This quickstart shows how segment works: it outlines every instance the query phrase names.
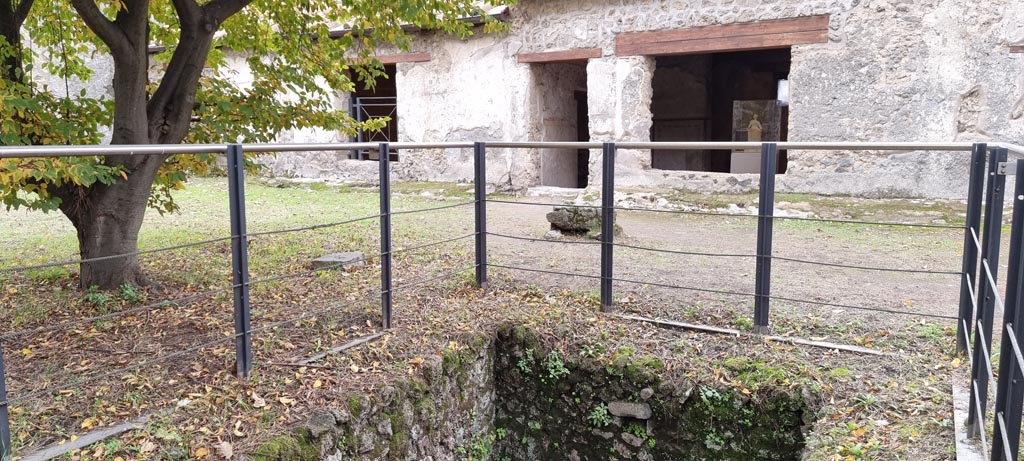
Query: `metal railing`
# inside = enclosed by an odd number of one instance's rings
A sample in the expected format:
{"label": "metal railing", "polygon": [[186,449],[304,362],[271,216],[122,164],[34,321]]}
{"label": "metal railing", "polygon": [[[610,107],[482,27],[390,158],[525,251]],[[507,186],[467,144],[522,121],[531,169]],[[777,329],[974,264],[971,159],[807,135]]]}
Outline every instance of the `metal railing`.
{"label": "metal railing", "polygon": [[[364,96],[351,98],[351,115],[354,120],[361,123],[373,119],[386,117],[390,119],[381,130],[375,131],[366,130],[361,128],[357,131],[355,138],[356,143],[367,143],[370,147],[377,143],[385,142],[390,143],[396,139],[398,131],[397,108],[397,96]],[[355,149],[350,153],[349,158],[359,160],[371,160],[370,152],[376,149],[370,148],[366,149]],[[394,154],[388,153],[392,161],[398,161],[397,150]]]}
{"label": "metal railing", "polygon": [[[1024,397],[1024,357],[1021,352],[1020,344],[1024,338],[1024,328],[1019,327],[1024,323],[1024,233],[1024,173],[1024,160],[1008,163],[1004,162],[1009,149],[1003,146],[992,153],[1005,167],[1000,168],[1001,172],[1017,175],[1013,197],[1010,245],[1007,264],[1005,295],[1001,299],[996,285],[998,265],[998,247],[991,260],[982,259],[984,278],[979,282],[982,286],[972,299],[982,312],[977,315],[978,329],[975,335],[975,349],[972,355],[972,381],[977,384],[972,384],[972,410],[978,412],[974,419],[969,421],[970,427],[980,439],[986,452],[991,447],[991,460],[1016,461],[1019,457],[1022,408]],[[996,392],[993,413],[993,436],[991,445],[986,443],[984,416],[987,412],[987,382],[994,378],[990,356],[993,320],[996,307],[1003,313]],[[994,234],[997,239],[1002,222],[996,222],[988,234]],[[1011,146],[1017,154],[1024,152],[1015,146]],[[992,196],[993,202],[1002,202]],[[984,369],[980,366],[979,362],[984,362]]]}
{"label": "metal railing", "polygon": [[[251,341],[256,334],[317,316],[327,311],[355,304],[363,299],[306,312],[302,316],[252,328],[249,288],[257,284],[306,276],[332,267],[253,280],[249,277],[248,244],[250,237],[333,227],[379,219],[380,253],[368,259],[378,259],[381,273],[380,304],[381,326],[392,328],[393,293],[402,289],[452,277],[472,269],[479,287],[487,286],[489,267],[599,279],[601,310],[614,309],[613,282],[751,297],[754,301],[753,318],[757,333],[769,332],[772,300],[896,314],[956,320],[958,349],[967,351],[972,363],[971,427],[987,449],[984,428],[989,383],[994,377],[990,358],[995,307],[1003,308],[1004,318],[995,410],[996,424],[992,459],[1016,459],[1024,394],[1024,361],[1019,347],[1024,329],[1013,328],[1023,322],[1024,257],[1020,243],[1024,240],[1024,206],[1024,182],[1017,181],[1006,298],[1000,299],[996,286],[1007,152],[1024,154],[1024,148],[1010,144],[932,143],[737,143],[615,142],[550,143],[510,142],[386,143],[153,145],[145,146],[54,146],[0,147],[0,159],[68,156],[198,154],[223,153],[227,155],[231,230],[230,237],[86,260],[57,261],[27,266],[0,268],[0,273],[85,263],[231,241],[232,284],[180,298],[87,318],[76,319],[28,330],[0,334],[0,455],[12,453],[8,412],[9,405],[63,390],[59,385],[8,399],[2,345],[14,338],[70,328],[75,325],[176,306],[221,293],[232,292],[235,334],[75,382],[73,386],[191,354],[214,345],[235,342],[236,372],[243,380],[252,372],[255,359]],[[389,155],[379,155],[380,214],[313,226],[249,233],[246,227],[243,157],[244,153],[374,150],[378,152],[424,149],[474,149],[474,200],[418,210],[392,210]],[[966,225],[962,226],[782,216],[774,216],[776,155],[779,150],[907,151],[951,151],[971,153]],[[488,259],[488,236],[536,241],[532,238],[487,231],[487,203],[511,203],[530,206],[572,206],[576,205],[524,203],[487,197],[486,188],[488,148],[515,149],[562,148],[602,150],[601,205],[580,205],[601,210],[602,230],[599,242],[565,240],[557,243],[600,245],[601,275],[578,274],[516,266]],[[762,151],[757,215],[680,210],[649,210],[616,206],[614,198],[616,153],[622,149],[690,149],[729,150],[756,148]],[[961,271],[868,266],[776,256],[772,252],[773,224],[777,219],[889,226],[958,229],[965,231]],[[772,295],[772,260],[873,271],[919,273],[956,276],[962,280],[957,315],[902,311]],[[616,242],[614,233],[615,213],[628,211],[742,217],[757,219],[757,245],[754,253],[698,252],[652,248]],[[756,283],[753,292],[616,278],[614,269],[615,247],[671,254],[753,259]],[[398,250],[392,248],[392,216],[473,205],[475,224],[473,233]],[[476,262],[468,268],[393,286],[392,259],[395,254],[474,237]],[[1017,162],[1017,175],[1024,175],[1024,163]],[[981,227],[983,198],[985,226]],[[969,344],[974,329],[974,348]]]}

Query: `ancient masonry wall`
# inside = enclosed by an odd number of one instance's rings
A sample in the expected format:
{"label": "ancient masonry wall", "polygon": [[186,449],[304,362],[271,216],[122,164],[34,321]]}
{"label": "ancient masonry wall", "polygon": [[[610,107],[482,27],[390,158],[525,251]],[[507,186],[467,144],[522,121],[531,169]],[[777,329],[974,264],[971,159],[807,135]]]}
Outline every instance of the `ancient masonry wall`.
{"label": "ancient masonry wall", "polygon": [[[515,54],[594,47],[601,48],[601,57],[590,59],[586,65],[591,140],[649,141],[654,58],[615,56],[614,37],[620,33],[738,23],[826,14],[830,16],[829,43],[795,46],[791,51],[789,140],[796,141],[1024,141],[1024,55],[1009,53],[1008,44],[1024,40],[1024,3],[1004,0],[977,3],[960,0],[862,0],[753,2],[741,0],[622,2],[609,0],[559,1],[526,0],[511,8],[512,31],[500,37],[481,35],[462,41],[431,34],[420,34],[411,51],[431,53],[431,62],[398,64],[400,135],[402,141],[539,140],[544,138],[542,85],[529,64],[517,64]],[[781,190],[876,196],[962,197],[966,189],[966,153],[790,152],[789,171],[777,179]],[[743,191],[756,186],[756,179],[744,175],[652,170],[649,151],[620,151],[617,162],[619,185],[674,187],[708,191]],[[471,181],[471,153],[467,150],[408,152],[393,166],[397,180]],[[540,184],[544,155],[534,150],[491,150],[488,159],[488,182],[503,188],[519,189]],[[364,162],[319,158],[313,155],[270,162],[274,173],[356,180],[375,180],[375,170]],[[600,151],[590,155],[591,184],[600,183]]]}

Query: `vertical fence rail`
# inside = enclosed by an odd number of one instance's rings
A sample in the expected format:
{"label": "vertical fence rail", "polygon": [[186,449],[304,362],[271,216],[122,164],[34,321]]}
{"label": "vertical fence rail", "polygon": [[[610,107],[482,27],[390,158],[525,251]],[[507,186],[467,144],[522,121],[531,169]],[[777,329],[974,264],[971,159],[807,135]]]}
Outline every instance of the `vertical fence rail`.
{"label": "vertical fence rail", "polygon": [[0,460],[6,461],[11,457],[13,452],[11,444],[11,440],[10,423],[8,407],[8,401],[6,389],[6,377],[4,359],[4,354],[2,341],[0,341]]}
{"label": "vertical fence rail", "polygon": [[768,332],[769,321],[772,247],[773,234],[775,190],[775,176],[777,169],[777,160],[778,148],[776,143],[763,143],[761,150],[761,154],[757,237],[755,285],[755,298],[754,321],[756,332],[763,334]]}
{"label": "vertical fence rail", "polygon": [[1024,237],[1024,183],[1021,179],[1024,175],[1024,161],[1018,160],[1016,164],[1016,179],[1014,195],[1010,246],[1008,262],[1002,336],[998,379],[994,413],[996,418],[991,460],[1018,460],[1022,410],[1024,406],[1024,375],[1021,370],[1024,366],[1018,345],[1024,341],[1024,329],[1017,327],[1024,324],[1024,255],[1022,248]]}
{"label": "vertical fence rail", "polygon": [[482,142],[475,142],[474,147],[474,178],[475,200],[475,231],[476,283],[478,287],[485,288],[487,281],[487,233],[486,210],[486,145]]}
{"label": "vertical fence rail", "polygon": [[996,292],[992,282],[998,280],[1000,241],[1003,207],[1003,193],[1005,185],[1005,175],[999,174],[999,164],[1006,161],[1007,153],[1006,149],[994,149],[989,159],[988,174],[988,184],[986,188],[985,221],[983,229],[981,259],[982,263],[979,275],[978,306],[974,321],[976,330],[973,347],[971,401],[978,404],[970,406],[968,420],[968,433],[974,436],[982,436],[984,429],[984,412],[987,407],[989,381],[988,364],[990,360],[988,352],[991,347]]}
{"label": "vertical fence rail", "polygon": [[969,170],[969,180],[965,228],[962,271],[964,274],[961,283],[960,308],[958,317],[957,336],[957,349],[958,353],[966,352],[973,325],[974,307],[976,303],[974,287],[978,287],[978,261],[979,249],[976,243],[976,237],[981,235],[980,231],[982,204],[985,180],[985,164],[987,149],[987,144],[979,143],[973,146]]}
{"label": "vertical fence rail", "polygon": [[604,143],[602,149],[603,153],[602,158],[603,162],[602,175],[602,220],[601,243],[601,312],[611,312],[613,308],[613,296],[612,279],[614,275],[613,266],[615,211],[614,191],[615,165],[616,147],[615,143]]}
{"label": "vertical fence rail", "polygon": [[232,266],[234,317],[236,340],[236,375],[242,379],[248,379],[253,367],[250,308],[249,276],[244,183],[244,161],[242,145],[232,143],[227,149],[230,207],[230,215],[232,239]]}
{"label": "vertical fence rail", "polygon": [[391,217],[390,167],[389,163],[390,151],[389,143],[380,143],[378,147],[380,195],[381,271],[381,291],[382,327],[387,330],[392,328],[392,252]]}

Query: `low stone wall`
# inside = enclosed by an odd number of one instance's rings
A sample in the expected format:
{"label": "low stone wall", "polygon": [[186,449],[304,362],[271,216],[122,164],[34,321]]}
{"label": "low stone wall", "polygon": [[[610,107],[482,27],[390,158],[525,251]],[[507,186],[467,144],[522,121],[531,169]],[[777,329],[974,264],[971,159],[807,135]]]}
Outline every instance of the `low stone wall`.
{"label": "low stone wall", "polygon": [[316,412],[303,427],[264,443],[256,452],[254,459],[266,461],[279,460],[407,460],[442,461],[460,459],[459,452],[471,445],[475,435],[492,433],[495,395],[493,366],[495,354],[493,340],[486,336],[477,336],[465,349],[427,358],[417,376],[382,388],[372,395],[354,396],[336,407]]}
{"label": "low stone wall", "polygon": [[495,365],[497,400],[494,424],[496,435],[491,459],[512,460],[565,459],[574,461],[620,459],[649,460],[689,459],[698,460],[800,460],[804,449],[804,431],[811,426],[813,412],[803,394],[787,391],[767,392],[752,398],[727,390],[716,389],[687,382],[666,382],[659,378],[662,362],[632,351],[619,351],[613,363],[607,364],[584,359],[571,360],[545,348],[531,331],[518,327],[499,332]]}
{"label": "low stone wall", "polygon": [[264,443],[254,456],[258,460],[489,460],[535,460],[539,459],[606,460],[704,459],[709,460],[801,460],[805,434],[813,420],[812,398],[798,390],[766,390],[750,396],[687,382],[667,382],[658,377],[664,365],[656,359],[620,350],[611,363],[600,363],[583,357],[569,358],[545,346],[533,331],[522,327],[504,327],[495,334],[475,336],[463,350],[446,352],[423,363],[420,375],[382,388],[370,396],[357,396],[314,414],[303,427]]}

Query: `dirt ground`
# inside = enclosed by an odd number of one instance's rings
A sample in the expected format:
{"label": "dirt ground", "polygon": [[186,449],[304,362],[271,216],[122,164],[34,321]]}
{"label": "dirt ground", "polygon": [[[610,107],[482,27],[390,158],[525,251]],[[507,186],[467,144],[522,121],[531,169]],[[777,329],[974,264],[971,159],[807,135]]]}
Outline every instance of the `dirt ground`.
{"label": "dirt ground", "polygon": [[[953,352],[955,321],[909,316],[902,313],[956,316],[960,276],[879,272],[776,261],[773,267],[773,294],[789,298],[894,310],[897,314],[773,301],[772,327],[775,334],[870,347],[888,354],[886,358],[740,337],[664,329],[597,314],[598,280],[491,268],[491,285],[485,292],[472,287],[473,240],[467,239],[395,255],[395,327],[380,340],[325,359],[310,367],[293,366],[299,360],[379,330],[379,270],[375,267],[376,225],[372,223],[253,239],[254,279],[308,271],[307,259],[328,250],[364,250],[370,263],[358,271],[314,273],[253,288],[253,322],[257,369],[253,379],[243,383],[230,374],[234,364],[230,292],[221,292],[185,305],[124,315],[115,314],[221,286],[228,273],[226,241],[200,250],[144,258],[146,270],[160,283],[139,294],[76,292],[76,273],[6,275],[0,281],[0,319],[24,331],[86,316],[113,314],[109,318],[5,341],[11,398],[58,386],[63,390],[13,402],[14,434],[19,453],[77,439],[81,434],[143,415],[157,415],[141,428],[72,454],[70,459],[219,459],[227,442],[236,459],[250,456],[263,439],[301,423],[312,408],[332,405],[417,371],[418,360],[458,345],[460,335],[512,322],[540,328],[552,346],[573,354],[600,341],[609,361],[620,347],[631,347],[666,362],[666,375],[710,386],[745,388],[752,386],[726,361],[742,356],[785,374],[757,385],[815,389],[823,403],[809,441],[808,460],[954,459],[949,378],[965,366]],[[717,217],[629,211],[619,213],[623,244],[673,250],[742,254],[738,257],[687,256],[616,247],[615,276],[625,279],[741,293],[753,293],[756,219],[749,216]],[[963,231],[780,220],[775,227],[775,255],[833,263],[959,272]],[[753,297],[615,283],[618,311],[650,317],[750,330]],[[372,190],[280,190],[254,184],[246,188],[254,197],[252,230],[279,227],[269,211],[284,206],[292,223],[299,217],[314,222],[364,215],[375,209]],[[521,241],[491,235],[488,250],[491,264],[599,275],[600,246],[573,236],[557,242]],[[936,213],[954,221],[961,203],[914,203],[817,198],[798,205],[820,215],[933,223]],[[394,216],[395,246],[399,250],[430,241],[467,235],[474,229],[471,206],[426,213]],[[488,207],[488,231],[536,239],[547,233],[546,206],[491,203]],[[397,207],[422,208],[468,199],[465,193],[442,188],[425,195],[414,189],[396,198]],[[188,238],[208,238],[201,226],[210,217],[183,203],[187,215],[167,218]],[[41,246],[25,232],[9,242],[19,255]],[[39,225],[33,215],[6,215],[6,225]],[[222,189],[200,181],[195,201]],[[167,233],[165,218],[154,218],[155,242]],[[558,202],[558,197],[530,197],[517,201]],[[171,352],[181,355],[152,365],[146,364]],[[138,367],[105,377],[110,369]],[[411,285],[451,273],[452,278]],[[7,255],[5,265],[22,261]]]}
{"label": "dirt ground", "polygon": [[[624,230],[615,243],[666,250],[737,255],[741,257],[698,256],[660,253],[620,246],[615,249],[615,278],[746,294],[754,293],[757,218],[750,216],[728,217],[683,215],[638,211],[622,211],[616,219]],[[914,228],[779,220],[774,227],[773,255],[819,262],[883,268],[961,272],[962,229]],[[898,273],[824,266],[775,259],[772,266],[772,295],[786,298],[951,317],[957,315],[961,275]],[[753,312],[753,297],[645,286],[634,283],[615,282],[616,301],[627,312],[734,327],[744,324]],[[600,247],[585,238],[571,237],[549,242],[527,242],[492,236],[489,241],[489,254],[498,264],[600,276]],[[549,229],[544,216],[549,207],[494,203],[489,205],[489,231],[538,239]],[[863,323],[866,330],[882,328],[900,315],[785,301],[773,301],[774,315],[782,317],[816,315],[844,323]],[[564,286],[567,281],[579,289],[598,291],[598,280],[532,273],[525,279],[546,287]],[[693,306],[705,307],[694,319]]]}

